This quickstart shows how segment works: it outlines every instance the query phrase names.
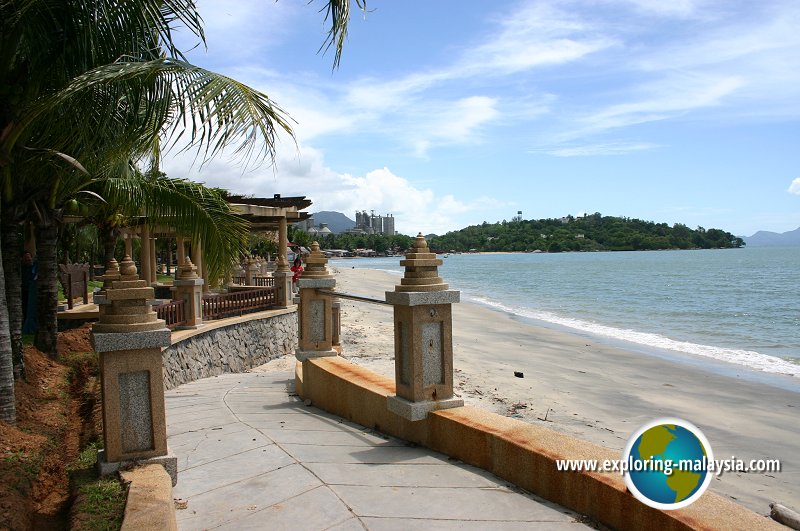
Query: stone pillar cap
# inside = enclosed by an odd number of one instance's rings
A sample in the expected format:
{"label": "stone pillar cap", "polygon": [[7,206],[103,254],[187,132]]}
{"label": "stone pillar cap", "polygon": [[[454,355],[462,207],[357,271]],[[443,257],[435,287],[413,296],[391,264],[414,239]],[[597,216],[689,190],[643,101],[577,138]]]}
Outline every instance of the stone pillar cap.
{"label": "stone pillar cap", "polygon": [[306,267],[301,278],[310,279],[332,278],[333,276],[327,268],[328,259],[321,253],[319,244],[316,241],[311,244],[311,253],[306,259]]}
{"label": "stone pillar cap", "polygon": [[111,289],[112,282],[120,279],[120,275],[119,266],[118,262],[112,257],[110,261],[107,263],[105,273],[100,277],[103,281],[103,285],[100,293],[105,293],[110,287]]}
{"label": "stone pillar cap", "polygon": [[423,235],[419,233],[415,239],[412,249],[406,255],[406,259],[400,261],[400,265],[405,266],[405,273],[400,285],[396,285],[395,292],[427,292],[447,290],[449,286],[438,275],[438,267],[444,263],[441,259],[436,259],[436,254],[429,251],[427,243]]}
{"label": "stone pillar cap", "polygon": [[136,266],[130,255],[126,254],[123,259],[119,266],[120,276],[120,280],[139,280],[138,273]]}
{"label": "stone pillar cap", "polygon": [[184,259],[184,263],[179,266],[180,272],[179,279],[195,279],[199,276],[196,274],[197,268],[191,261],[188,255]]}

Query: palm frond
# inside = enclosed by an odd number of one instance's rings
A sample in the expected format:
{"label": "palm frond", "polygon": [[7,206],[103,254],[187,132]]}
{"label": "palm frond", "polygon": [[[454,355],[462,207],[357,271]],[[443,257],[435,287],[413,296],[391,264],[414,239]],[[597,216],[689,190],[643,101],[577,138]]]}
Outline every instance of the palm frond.
{"label": "palm frond", "polygon": [[119,210],[130,216],[146,215],[146,222],[153,225],[160,224],[173,227],[178,233],[202,242],[205,257],[211,278],[222,275],[230,265],[247,248],[248,222],[235,214],[218,191],[187,180],[170,178],[163,175],[152,176],[138,174],[132,177],[104,179],[103,184],[104,191],[101,195],[112,205],[116,205]]}
{"label": "palm frond", "polygon": [[[351,16],[350,8],[351,6],[351,0],[328,0],[326,6],[319,11],[325,11],[325,21],[330,23],[330,28],[325,40],[320,48],[320,51],[326,51],[334,45],[335,51],[333,65],[334,70],[339,67],[348,31],[348,27]],[[355,0],[358,7],[364,12],[366,12],[366,0]]]}
{"label": "palm frond", "polygon": [[[151,151],[154,132],[163,131],[171,148],[184,141],[186,150],[196,146],[207,160],[234,144],[234,154],[249,159],[255,154],[257,158],[274,156],[277,131],[281,129],[292,135],[291,118],[266,95],[235,80],[179,60],[165,58],[149,61],[128,60],[95,68],[74,79],[66,88],[41,103],[29,118],[41,134],[40,138],[32,137],[30,143],[44,142],[65,152],[70,143],[78,149],[87,150],[101,143],[106,147],[116,145],[134,155]],[[63,116],[80,108],[80,122],[66,128]]]}

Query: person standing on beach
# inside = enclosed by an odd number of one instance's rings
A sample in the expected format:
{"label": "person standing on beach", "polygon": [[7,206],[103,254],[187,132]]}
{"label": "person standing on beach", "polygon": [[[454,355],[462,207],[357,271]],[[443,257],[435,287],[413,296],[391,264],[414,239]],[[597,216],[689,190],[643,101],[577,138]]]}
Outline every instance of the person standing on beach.
{"label": "person standing on beach", "polygon": [[304,270],[300,256],[297,256],[294,260],[293,266],[291,267],[291,271],[294,273],[292,279],[292,285],[293,293],[297,293],[299,291],[297,285],[297,281],[302,274]]}

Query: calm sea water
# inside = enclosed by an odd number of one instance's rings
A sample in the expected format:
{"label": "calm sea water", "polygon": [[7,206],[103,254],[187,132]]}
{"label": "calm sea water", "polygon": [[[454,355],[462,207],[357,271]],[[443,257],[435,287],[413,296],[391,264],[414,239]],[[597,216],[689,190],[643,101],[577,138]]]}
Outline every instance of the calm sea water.
{"label": "calm sea water", "polygon": [[[579,333],[626,343],[629,348],[641,347],[669,351],[692,358],[699,356],[731,362],[762,371],[800,376],[800,247],[688,251],[473,255],[449,255],[440,269],[440,275],[454,289],[460,290],[463,298],[548,325],[568,328]],[[333,260],[332,264],[344,267],[362,267],[386,270],[400,275],[399,257],[386,258]]]}

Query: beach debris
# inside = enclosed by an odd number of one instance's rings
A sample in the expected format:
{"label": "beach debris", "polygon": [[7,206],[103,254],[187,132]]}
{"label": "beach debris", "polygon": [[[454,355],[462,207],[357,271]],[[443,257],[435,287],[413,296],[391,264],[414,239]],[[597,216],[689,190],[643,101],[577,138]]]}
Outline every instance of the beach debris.
{"label": "beach debris", "polygon": [[312,404],[311,400],[309,399],[305,399],[304,401],[304,405],[307,406],[311,406]]}
{"label": "beach debris", "polygon": [[794,530],[800,530],[800,514],[779,503],[771,503],[770,506],[771,510],[770,515],[772,519]]}
{"label": "beach debris", "polygon": [[179,498],[174,498],[175,509],[178,510],[184,510],[188,508],[188,500],[183,499]]}
{"label": "beach debris", "polygon": [[524,378],[524,376],[523,372],[518,371],[514,371],[514,376],[518,378]]}
{"label": "beach debris", "polygon": [[508,407],[506,415],[511,417],[518,418],[524,418],[518,411],[528,408],[527,404],[521,403],[515,403]]}
{"label": "beach debris", "polygon": [[[538,419],[546,422],[547,420],[548,422],[548,416],[550,411],[555,411],[550,408],[548,408],[545,414],[544,418],[540,417],[538,417]],[[550,422],[552,422],[551,420]]]}

